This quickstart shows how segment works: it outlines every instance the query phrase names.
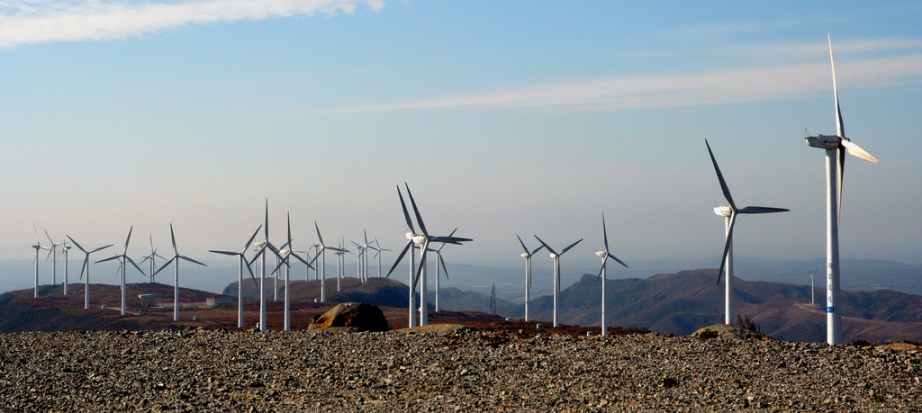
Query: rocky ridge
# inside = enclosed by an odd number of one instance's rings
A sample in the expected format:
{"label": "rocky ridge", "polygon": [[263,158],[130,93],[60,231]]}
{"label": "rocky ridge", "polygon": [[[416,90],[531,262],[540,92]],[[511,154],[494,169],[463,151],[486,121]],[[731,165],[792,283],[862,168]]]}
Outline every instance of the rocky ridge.
{"label": "rocky ridge", "polygon": [[0,411],[326,411],[330,412],[377,411],[738,411],[742,409],[848,411],[910,411],[922,409],[922,356],[917,348],[905,350],[877,347],[836,346],[767,340],[707,339],[636,334],[605,338],[546,335],[527,337],[513,333],[458,330],[448,333],[394,332],[255,332],[212,330],[16,333],[0,335]]}

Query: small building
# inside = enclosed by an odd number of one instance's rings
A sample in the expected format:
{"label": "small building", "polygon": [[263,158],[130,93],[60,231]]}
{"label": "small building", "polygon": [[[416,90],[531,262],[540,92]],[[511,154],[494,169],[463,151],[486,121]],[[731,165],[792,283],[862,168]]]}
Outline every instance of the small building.
{"label": "small building", "polygon": [[206,300],[205,307],[209,308],[213,308],[224,307],[233,305],[233,300],[229,297],[207,297]]}

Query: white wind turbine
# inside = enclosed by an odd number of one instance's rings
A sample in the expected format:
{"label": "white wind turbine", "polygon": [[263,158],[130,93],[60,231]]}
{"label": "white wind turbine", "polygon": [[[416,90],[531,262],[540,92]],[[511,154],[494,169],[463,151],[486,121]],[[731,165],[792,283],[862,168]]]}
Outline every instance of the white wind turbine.
{"label": "white wind turbine", "polygon": [[39,283],[38,279],[39,275],[39,251],[42,249],[50,249],[47,247],[43,247],[40,242],[35,225],[33,223],[33,228],[35,233],[36,239],[36,243],[32,245],[32,248],[35,249],[35,254],[33,262],[34,264],[34,298],[38,298],[38,289]]}
{"label": "white wind turbine", "polygon": [[815,274],[818,270],[818,268],[817,267],[814,271],[809,273],[809,275],[811,279],[811,306],[815,306]]}
{"label": "white wind turbine", "polygon": [[[252,278],[255,284],[257,284],[251,268],[244,255],[247,250],[263,225],[260,225],[248,240],[242,250],[236,252],[230,251],[209,250],[209,252],[225,255],[237,256],[239,260],[238,277],[238,322],[237,327],[240,328],[244,327],[243,306],[243,289],[242,285],[243,281],[243,268],[246,267]],[[151,256],[155,255],[153,252]]]}
{"label": "white wind turbine", "polygon": [[168,266],[170,263],[174,263],[174,321],[179,321],[179,293],[178,289],[179,277],[179,262],[181,259],[203,266],[207,265],[188,257],[180,255],[178,251],[172,224],[170,224],[171,238],[175,254],[154,273],[158,273]]}
{"label": "white wind turbine", "polygon": [[861,159],[876,163],[880,163],[877,159],[845,137],[844,126],[838,99],[831,38],[827,35],[832,73],[836,118],[837,134],[833,136],[824,135],[806,136],[805,141],[809,146],[826,150],[826,177],[827,237],[826,253],[827,261],[826,270],[827,292],[827,343],[831,345],[840,344],[842,339],[841,324],[841,316],[838,305],[840,290],[840,279],[838,229],[840,219],[843,177],[846,152]]}
{"label": "white wind turbine", "polygon": [[628,268],[626,264],[610,253],[605,222],[604,218],[604,214],[602,214],[603,234],[603,238],[605,250],[596,252],[596,255],[602,258],[602,265],[600,269],[599,277],[602,283],[601,288],[601,336],[607,336],[606,305],[606,297],[607,293],[606,286],[606,281],[607,277],[606,270],[606,266],[609,259],[611,259]]}
{"label": "white wind turbine", "polygon": [[[320,300],[322,302],[326,302],[325,275],[325,253],[328,249],[332,251],[343,252],[346,250],[336,247],[326,246],[322,238],[319,228],[315,220],[315,228],[318,236],[319,244],[319,249],[318,253],[321,260],[320,267]],[[317,259],[316,255],[314,259],[315,260]]]}
{"label": "white wind turbine", "polygon": [[337,291],[341,291],[341,281],[344,277],[344,265],[345,267],[344,255],[347,253],[351,254],[351,251],[346,250],[344,247],[344,241],[341,237],[338,244],[341,251],[334,252],[337,257]]}
{"label": "white wind turbine", "polygon": [[266,262],[265,250],[268,249],[274,253],[278,254],[275,249],[268,240],[269,233],[268,210],[268,200],[266,200],[265,213],[265,219],[263,228],[265,239],[262,241],[258,241],[253,244],[257,252],[248,264],[250,265],[262,256],[260,272],[259,293],[260,306],[259,325],[260,331],[264,332],[267,328],[266,321],[267,321],[265,289],[266,267]]}
{"label": "white wind turbine", "polygon": [[46,248],[50,252],[46,258],[46,262],[50,257],[52,261],[52,285],[56,287],[56,266],[57,260],[56,251],[57,247],[62,245],[62,243],[54,242],[48,233],[44,228],[43,230],[50,243],[50,247]]}
{"label": "white wind turbine", "polygon": [[[388,273],[386,277],[391,274],[409,249],[410,253],[409,300],[409,310],[408,327],[416,327],[416,313],[417,309],[414,303],[417,283],[422,276],[422,281],[419,285],[420,303],[420,325],[427,325],[427,307],[425,295],[425,258],[429,243],[434,242],[460,244],[465,241],[472,241],[466,238],[435,236],[429,235],[407,184],[405,184],[422,234],[417,233],[414,227],[401,192],[398,185],[397,189],[403,212],[408,228],[406,234],[408,241]],[[415,266],[414,256],[415,244],[421,248],[421,255],[418,270]]]}
{"label": "white wind turbine", "polygon": [[95,262],[100,263],[118,259],[120,264],[119,269],[121,288],[121,316],[126,314],[127,301],[126,298],[127,297],[126,290],[126,272],[127,262],[129,262],[144,276],[143,272],[131,258],[127,256],[127,250],[133,228],[133,225],[129,231],[122,254],[118,255]]}
{"label": "white wind turbine", "polygon": [[[431,248],[427,251],[436,253],[436,265],[435,290],[434,311],[439,313],[440,307],[439,301],[440,289],[440,266],[445,273],[446,279],[449,279],[447,268],[443,258],[441,255],[441,249],[447,244],[443,243],[438,248],[433,249]],[[450,238],[457,231],[457,227],[449,235]]]}
{"label": "white wind turbine", "polygon": [[290,331],[290,270],[289,257],[293,256],[309,267],[312,265],[292,251],[292,240],[290,224],[290,212],[288,215],[287,241],[279,251],[279,255],[281,258],[280,262],[273,272],[277,273],[283,264],[285,267],[285,272],[284,311],[284,331]]}
{"label": "white wind turbine", "polygon": [[720,184],[722,192],[730,206],[719,206],[714,208],[715,214],[725,217],[725,224],[726,236],[725,245],[722,256],[717,281],[718,284],[726,267],[725,298],[725,325],[732,325],[732,318],[734,314],[733,299],[732,301],[733,289],[732,285],[733,279],[733,262],[732,239],[733,231],[738,214],[756,214],[786,212],[790,210],[783,208],[753,206],[749,206],[742,208],[737,208],[733,200],[728,187],[707,141],[706,139],[706,145]]}
{"label": "white wind turbine", "polygon": [[85,253],[85,257],[81,271],[80,278],[83,278],[84,271],[86,273],[85,284],[85,309],[89,311],[89,292],[90,288],[89,267],[90,262],[89,258],[91,254],[112,246],[111,244],[88,251],[86,250],[70,236],[66,234],[66,237],[81,251]]}
{"label": "white wind turbine", "polygon": [[369,247],[375,250],[376,252],[373,258],[377,258],[378,266],[378,270],[377,277],[380,278],[382,277],[381,256],[383,251],[392,251],[388,249],[382,248],[376,237],[373,245],[369,244]]}
{"label": "white wind turbine", "polygon": [[70,246],[66,245],[66,239],[62,244],[62,254],[61,259],[64,263],[64,282],[63,295],[66,296],[68,295],[69,275],[68,271],[69,265],[68,255],[71,248]]}
{"label": "white wind turbine", "polygon": [[156,268],[155,259],[158,258],[163,259],[167,259],[158,254],[156,249],[154,249],[152,242],[152,236],[150,236],[150,243],[151,253],[143,257],[142,261],[139,262],[139,264],[145,261],[149,261],[149,283],[155,283],[154,275]]}
{"label": "white wind turbine", "polygon": [[553,274],[554,278],[553,283],[553,327],[558,327],[557,313],[558,305],[558,299],[560,288],[560,271],[559,258],[561,256],[583,240],[583,238],[571,244],[565,248],[559,253],[555,251],[542,240],[535,235],[535,237],[542,245],[545,248],[549,251],[549,254],[553,261]]}
{"label": "white wind turbine", "polygon": [[524,320],[529,322],[529,314],[530,292],[532,282],[531,257],[545,246],[542,245],[530,252],[517,233],[517,237],[524,251],[521,255],[526,260],[525,273],[525,313]]}

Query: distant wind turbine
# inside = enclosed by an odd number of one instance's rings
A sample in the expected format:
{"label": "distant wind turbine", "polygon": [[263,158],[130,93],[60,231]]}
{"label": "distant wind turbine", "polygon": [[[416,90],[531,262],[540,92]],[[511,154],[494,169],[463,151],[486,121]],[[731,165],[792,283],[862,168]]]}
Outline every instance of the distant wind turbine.
{"label": "distant wind turbine", "polygon": [[121,316],[126,314],[127,301],[126,298],[127,297],[126,290],[126,271],[127,263],[129,262],[143,275],[145,274],[131,258],[127,256],[127,250],[133,228],[133,225],[130,229],[124,245],[123,253],[121,255],[117,255],[95,262],[100,263],[113,260],[118,260],[120,264],[119,270],[121,285]]}
{"label": "distant wind turbine", "polygon": [[601,336],[607,336],[606,303],[606,297],[607,293],[606,286],[606,281],[607,277],[606,270],[606,266],[609,259],[611,259],[628,268],[628,266],[612,254],[610,252],[604,216],[604,213],[602,215],[604,250],[596,252],[596,255],[602,258],[602,265],[600,269],[599,276],[601,280]]}
{"label": "distant wind turbine", "polygon": [[240,328],[244,327],[243,306],[243,289],[242,285],[243,281],[243,268],[246,267],[252,278],[254,283],[258,286],[251,268],[244,255],[247,250],[263,225],[260,225],[254,232],[240,251],[235,252],[231,251],[209,250],[209,252],[225,255],[237,256],[239,261],[238,276],[238,322],[237,327]]}
{"label": "distant wind turbine", "polygon": [[[345,251],[344,249],[335,247],[327,246],[324,242],[320,231],[316,221],[315,222],[315,228],[318,236],[319,244],[319,254],[321,262],[320,265],[320,278],[321,282],[320,287],[320,302],[326,302],[325,273],[325,254],[326,250],[337,251]],[[316,255],[314,259],[315,260],[317,259]]]}
{"label": "distant wind turbine", "polygon": [[68,295],[69,275],[68,271],[69,265],[68,255],[69,251],[72,247],[68,246],[65,239],[62,246],[62,254],[61,259],[64,263],[64,282],[63,295],[66,296]]}
{"label": "distant wind turbine", "polygon": [[531,257],[545,246],[542,245],[532,251],[527,248],[518,234],[517,237],[524,251],[521,255],[526,260],[525,273],[525,307],[524,309],[525,313],[524,320],[529,322],[529,314],[530,292],[532,281]]}
{"label": "distant wind turbine", "polygon": [[706,145],[718,178],[721,189],[725,198],[730,206],[719,206],[714,208],[715,214],[725,217],[726,239],[717,280],[718,284],[726,267],[725,298],[725,325],[732,325],[732,317],[734,316],[733,299],[732,301],[733,289],[732,285],[733,279],[733,266],[732,237],[737,215],[740,214],[755,214],[785,212],[790,210],[783,208],[749,206],[742,208],[737,208],[733,200],[728,187],[707,141],[706,139]]}
{"label": "distant wind turbine", "polygon": [[85,257],[81,271],[80,278],[83,278],[84,272],[86,273],[85,284],[85,310],[89,310],[89,298],[90,282],[89,267],[90,261],[89,259],[91,254],[112,246],[111,244],[88,251],[86,250],[70,236],[66,235],[77,248],[85,254]]}
{"label": "distant wind turbine", "polygon": [[377,258],[378,268],[377,277],[380,278],[382,277],[382,271],[381,260],[382,252],[387,251],[392,251],[381,247],[379,242],[375,237],[374,245],[369,244],[371,249],[372,247],[376,252],[373,258]]}
{"label": "distant wind turbine", "polygon": [[50,245],[47,249],[49,250],[49,254],[46,258],[46,263],[49,258],[52,260],[52,285],[56,287],[56,266],[57,260],[56,251],[57,247],[63,244],[59,242],[54,242],[48,233],[47,230],[43,229],[44,232],[49,241]]}
{"label": "distant wind turbine", "polygon": [[281,257],[281,261],[273,272],[277,273],[284,264],[285,275],[284,278],[285,283],[284,300],[284,331],[290,331],[291,324],[290,319],[290,270],[289,257],[293,257],[305,264],[309,269],[312,265],[292,251],[292,240],[290,218],[289,212],[287,223],[287,241],[279,251],[279,256]]}
{"label": "distant wind turbine", "polygon": [[815,274],[818,270],[818,268],[817,267],[814,271],[809,273],[809,275],[811,279],[811,306],[815,306]]}
{"label": "distant wind turbine", "polygon": [[150,249],[151,253],[143,257],[139,264],[145,261],[149,261],[149,283],[155,283],[154,274],[157,267],[155,263],[155,258],[167,259],[158,254],[152,243],[152,236],[150,236]]}
{"label": "distant wind turbine", "polygon": [[838,99],[834,63],[831,42],[831,37],[827,35],[832,73],[837,132],[835,136],[820,135],[804,137],[809,146],[826,150],[826,176],[827,238],[826,253],[827,261],[826,265],[827,299],[826,309],[827,315],[827,343],[831,345],[840,344],[842,340],[841,321],[841,314],[838,305],[840,290],[840,276],[838,231],[841,209],[842,190],[845,160],[845,152],[862,159],[875,163],[880,163],[877,159],[845,137],[844,126]]}
{"label": "distant wind turbine", "polygon": [[[441,249],[447,244],[443,243],[436,249],[429,248],[429,252],[434,252],[436,255],[436,265],[435,290],[434,311],[439,313],[440,309],[439,299],[440,293],[440,266],[444,271],[446,279],[449,279],[447,268],[444,260],[441,254]],[[457,227],[449,235],[450,238],[457,231]]]}
{"label": "distant wind turbine", "polygon": [[42,249],[50,249],[42,246],[39,239],[35,225],[33,223],[33,228],[35,233],[36,239],[36,243],[31,246],[35,251],[35,255],[33,260],[34,266],[34,298],[38,298],[38,289],[39,283],[38,279],[39,275],[39,251]]}
{"label": "distant wind turbine", "polygon": [[583,240],[581,239],[573,243],[566,247],[559,253],[555,251],[547,244],[545,242],[535,235],[535,238],[541,243],[543,247],[549,251],[549,254],[553,261],[554,278],[553,283],[553,327],[558,327],[557,312],[558,314],[558,299],[560,288],[560,272],[559,257],[571,249],[580,242]]}
{"label": "distant wind turbine", "polygon": [[179,254],[173,229],[172,224],[170,224],[171,238],[174,251],[174,255],[154,273],[158,273],[168,266],[170,263],[174,263],[174,321],[179,321],[179,293],[178,289],[179,277],[179,261],[184,260],[203,266],[207,265],[193,259]]}

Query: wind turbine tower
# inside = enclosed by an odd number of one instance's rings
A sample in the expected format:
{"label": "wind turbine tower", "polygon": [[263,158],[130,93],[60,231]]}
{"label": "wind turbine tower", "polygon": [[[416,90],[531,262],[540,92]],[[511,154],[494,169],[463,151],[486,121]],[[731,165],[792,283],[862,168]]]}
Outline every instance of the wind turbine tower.
{"label": "wind turbine tower", "polygon": [[877,159],[845,137],[844,126],[838,99],[831,39],[827,34],[832,74],[837,132],[835,136],[820,135],[804,137],[809,146],[825,150],[826,168],[827,246],[826,250],[827,262],[826,266],[827,298],[826,308],[827,314],[827,343],[831,345],[840,344],[842,340],[841,324],[841,315],[839,306],[840,279],[838,229],[840,218],[843,177],[846,152],[861,159],[876,163],[880,163]]}

